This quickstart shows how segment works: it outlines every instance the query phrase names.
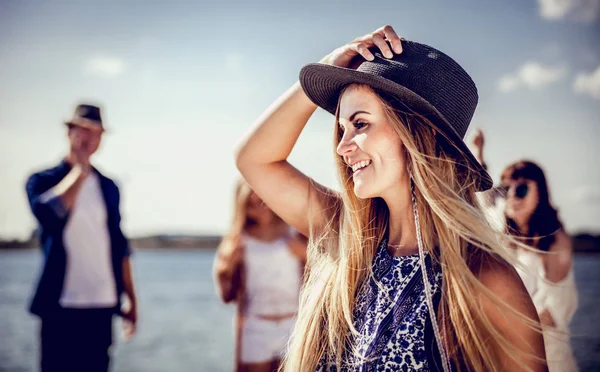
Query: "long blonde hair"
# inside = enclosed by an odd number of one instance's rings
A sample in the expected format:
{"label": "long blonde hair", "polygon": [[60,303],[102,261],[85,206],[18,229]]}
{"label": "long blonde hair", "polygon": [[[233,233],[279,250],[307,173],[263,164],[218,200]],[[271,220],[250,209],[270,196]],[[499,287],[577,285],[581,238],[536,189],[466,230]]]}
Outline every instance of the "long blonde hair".
{"label": "long blonde hair", "polygon": [[227,235],[234,235],[243,232],[249,223],[247,213],[247,207],[248,201],[252,193],[252,191],[249,185],[244,179],[240,178],[236,183],[235,188],[232,222]]}
{"label": "long blonde hair", "polygon": [[[434,124],[418,114],[398,111],[376,92],[390,123],[402,141],[408,169],[413,178],[424,247],[434,259],[441,264],[443,276],[442,297],[436,313],[444,312],[443,323],[438,321],[445,337],[444,344],[453,365],[461,370],[488,371],[501,370],[503,362],[492,346],[497,345],[515,358],[520,358],[523,352],[515,349],[487,318],[480,304],[479,295],[488,296],[494,304],[505,307],[530,326],[535,327],[536,323],[513,309],[484,286],[476,275],[478,266],[490,260],[503,260],[511,262],[513,258],[501,240],[501,232],[493,230],[478,205],[476,197],[477,181],[475,174],[461,159],[458,147],[452,151],[443,150],[438,142],[451,143]],[[306,283],[302,293],[298,318],[285,362],[285,370],[302,371],[314,370],[324,356],[339,366],[349,344],[351,335],[357,332],[353,326],[353,307],[358,289],[362,282],[372,276],[372,263],[376,250],[389,222],[389,211],[384,201],[379,198],[361,200],[354,194],[351,171],[340,156],[336,156],[338,173],[341,186],[340,198],[330,207],[334,216],[326,228],[317,234],[311,229],[308,255]],[[336,147],[341,139],[337,115],[334,138]],[[373,90],[367,86],[358,86],[362,89]]]}
{"label": "long blonde hair", "polygon": [[[234,236],[243,232],[255,223],[248,215],[247,208],[250,197],[253,193],[253,191],[248,183],[242,178],[241,178],[236,181],[233,208],[233,215],[231,224],[226,235],[229,236]],[[283,220],[278,215],[273,212],[274,222],[279,223],[283,223]]]}

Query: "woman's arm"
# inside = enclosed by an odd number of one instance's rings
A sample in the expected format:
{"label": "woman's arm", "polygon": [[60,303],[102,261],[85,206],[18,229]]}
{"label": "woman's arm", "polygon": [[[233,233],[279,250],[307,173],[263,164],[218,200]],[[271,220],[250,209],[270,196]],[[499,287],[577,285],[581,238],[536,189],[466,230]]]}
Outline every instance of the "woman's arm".
{"label": "woman's arm", "polygon": [[[517,314],[499,305],[486,295],[481,294],[480,299],[483,310],[496,329],[515,350],[521,351],[523,355],[517,355],[503,349],[498,345],[494,345],[495,351],[504,362],[503,370],[510,371],[547,371],[544,341],[540,330],[527,325]],[[478,274],[480,281],[500,299],[509,305],[515,311],[529,320],[539,324],[539,320],[536,309],[521,279],[512,266],[499,260],[495,260],[485,263]]]}
{"label": "woman's arm", "polygon": [[305,234],[309,234],[309,204],[313,209],[314,223],[319,224],[320,217],[324,220],[329,217],[324,214],[328,197],[333,197],[334,193],[323,186],[310,181],[308,177],[290,164],[287,159],[308,120],[316,108],[303,91],[298,81],[262,114],[256,122],[250,132],[242,141],[236,155],[236,163],[241,173],[251,187],[272,210],[294,228]]}
{"label": "woman's arm", "polygon": [[241,283],[239,283],[239,275],[242,262],[243,248],[240,236],[235,236],[231,237],[224,237],[218,248],[213,266],[213,273],[218,295],[224,303],[228,303],[236,299],[238,290]]}
{"label": "woman's arm", "polygon": [[487,165],[484,160],[484,149],[485,139],[483,131],[480,129],[478,129],[473,138],[473,144],[475,147],[475,152],[474,150],[475,156],[476,158],[483,168],[487,170]]}
{"label": "woman's arm", "polygon": [[[541,302],[543,307],[540,311],[540,320],[543,325],[549,327],[557,327],[557,320],[570,318],[567,314],[571,312],[572,306],[566,303],[558,303],[561,301],[569,301],[565,298],[553,298],[553,283],[558,283],[565,279],[572,269],[573,249],[571,237],[562,230],[556,233],[554,242],[550,248],[549,253],[542,255],[542,260],[544,265],[545,275],[544,279],[550,282],[541,283],[540,285],[546,289],[543,294],[544,297]],[[553,318],[558,315],[557,319]]]}
{"label": "woman's arm", "polygon": [[[316,108],[303,91],[300,85],[297,81],[259,117],[250,131],[243,139],[236,152],[236,165],[251,187],[277,215],[307,237],[311,225],[318,229],[332,218],[334,205],[339,197],[332,190],[313,182],[304,174],[287,162],[289,156],[301,132]],[[376,31],[355,40],[334,51],[323,59],[321,63],[348,68],[355,57],[360,56],[370,60],[374,58],[368,48],[376,44],[386,56],[393,56],[390,48],[384,38],[388,38],[396,53],[401,53],[400,39],[390,26],[384,26]]]}
{"label": "woman's arm", "polygon": [[[480,129],[478,129],[473,138],[474,152],[475,157],[485,170],[487,171],[488,169],[487,165],[484,159],[484,151],[485,139],[484,132]],[[493,188],[484,192],[478,193],[478,196],[481,204],[485,207],[490,207],[495,206],[497,197],[501,196],[499,190],[495,188]]]}
{"label": "woman's arm", "polygon": [[290,237],[288,241],[288,245],[292,253],[301,261],[305,264],[307,260],[307,247],[308,241],[306,237],[301,234],[296,232]]}
{"label": "woman's arm", "polygon": [[542,256],[547,280],[554,283],[559,282],[566,278],[572,268],[573,250],[572,240],[568,234],[562,230],[561,230],[556,233],[554,242],[550,248],[549,253]]}

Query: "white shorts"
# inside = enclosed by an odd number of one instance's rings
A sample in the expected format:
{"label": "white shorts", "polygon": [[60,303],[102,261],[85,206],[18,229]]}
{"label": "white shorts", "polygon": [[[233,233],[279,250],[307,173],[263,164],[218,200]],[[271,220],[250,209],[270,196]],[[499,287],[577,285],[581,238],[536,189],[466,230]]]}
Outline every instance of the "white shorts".
{"label": "white shorts", "polygon": [[260,363],[282,358],[285,352],[290,335],[295,322],[295,317],[278,321],[265,320],[257,317],[249,316],[246,320],[242,328],[241,343],[241,363]]}

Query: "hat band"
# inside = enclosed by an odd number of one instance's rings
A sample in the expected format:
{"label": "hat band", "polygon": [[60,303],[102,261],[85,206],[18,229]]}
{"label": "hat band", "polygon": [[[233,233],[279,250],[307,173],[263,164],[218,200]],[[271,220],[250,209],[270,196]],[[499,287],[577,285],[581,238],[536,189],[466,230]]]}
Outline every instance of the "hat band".
{"label": "hat band", "polygon": [[75,125],[79,126],[100,131],[105,131],[101,122],[82,117],[76,116],[71,120],[66,123],[68,124]]}

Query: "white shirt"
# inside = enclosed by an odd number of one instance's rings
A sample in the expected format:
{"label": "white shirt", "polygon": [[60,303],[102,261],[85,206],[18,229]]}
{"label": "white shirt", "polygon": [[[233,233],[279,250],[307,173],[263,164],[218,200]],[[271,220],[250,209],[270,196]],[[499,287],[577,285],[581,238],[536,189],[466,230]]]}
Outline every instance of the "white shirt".
{"label": "white shirt", "polygon": [[66,271],[63,289],[59,302],[62,307],[69,308],[105,308],[117,306],[117,295],[112,263],[110,236],[107,224],[107,215],[106,206],[97,174],[92,172],[84,181],[78,194],[63,233],[63,241],[66,252]]}
{"label": "white shirt", "polygon": [[285,237],[271,242],[266,242],[244,235],[243,239],[245,247],[244,259],[246,274],[247,313],[253,315],[279,315],[296,313],[298,309],[299,295],[301,283],[301,262],[290,250]]}

